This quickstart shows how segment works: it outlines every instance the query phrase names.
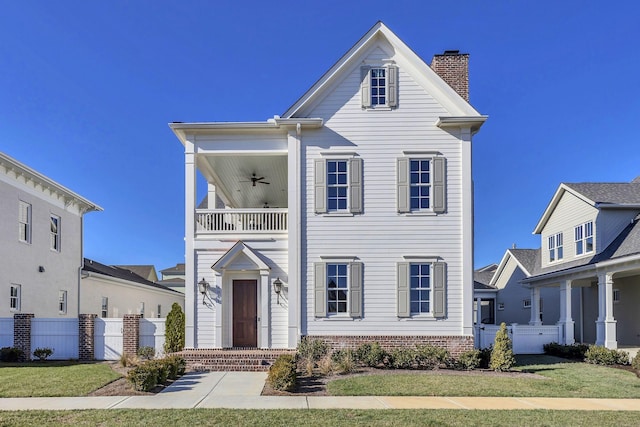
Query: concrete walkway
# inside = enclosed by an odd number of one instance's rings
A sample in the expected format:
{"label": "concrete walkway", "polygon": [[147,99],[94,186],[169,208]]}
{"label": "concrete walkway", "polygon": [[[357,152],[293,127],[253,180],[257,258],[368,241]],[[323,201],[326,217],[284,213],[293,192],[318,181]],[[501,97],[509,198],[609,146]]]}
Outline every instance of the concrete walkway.
{"label": "concrete walkway", "polygon": [[56,398],[0,398],[0,410],[31,410],[35,409],[54,410],[89,409],[168,409],[213,408],[258,409],[333,409],[337,408],[352,409],[498,409],[502,410],[517,409],[588,410],[640,411],[640,399],[519,398],[479,397],[403,397],[369,396],[358,397],[342,396],[260,396],[266,377],[266,373],[223,372],[210,372],[206,373],[188,373],[161,392],[152,396],[54,397]]}

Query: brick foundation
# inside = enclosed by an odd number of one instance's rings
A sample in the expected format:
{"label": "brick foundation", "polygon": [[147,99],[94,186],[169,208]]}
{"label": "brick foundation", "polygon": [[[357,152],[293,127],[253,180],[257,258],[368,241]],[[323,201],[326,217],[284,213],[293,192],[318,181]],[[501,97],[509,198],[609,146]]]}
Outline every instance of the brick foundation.
{"label": "brick foundation", "polygon": [[139,347],[139,322],[143,315],[135,314],[129,314],[123,316],[123,354],[136,355]]}
{"label": "brick foundation", "polygon": [[324,341],[333,349],[355,349],[364,343],[378,342],[383,349],[390,350],[403,347],[413,347],[416,345],[424,345],[428,344],[434,346],[446,348],[452,356],[456,357],[466,351],[474,349],[474,341],[473,336],[392,336],[386,335],[376,336],[342,336],[338,335],[326,336],[317,336],[312,335],[305,337],[308,339],[319,339]]}
{"label": "brick foundation", "polygon": [[22,350],[23,352],[23,356],[20,361],[31,360],[31,319],[34,318],[34,314],[20,313],[16,313],[14,316],[14,342],[13,346]]}
{"label": "brick foundation", "polygon": [[80,314],[78,318],[79,336],[79,361],[91,361],[95,359],[94,344],[94,325],[97,315],[93,314]]}
{"label": "brick foundation", "polygon": [[177,353],[173,353],[184,357],[187,363],[187,369],[193,371],[267,371],[279,355],[287,353],[294,353],[294,350],[281,350],[277,349],[259,350],[209,349],[188,349]]}

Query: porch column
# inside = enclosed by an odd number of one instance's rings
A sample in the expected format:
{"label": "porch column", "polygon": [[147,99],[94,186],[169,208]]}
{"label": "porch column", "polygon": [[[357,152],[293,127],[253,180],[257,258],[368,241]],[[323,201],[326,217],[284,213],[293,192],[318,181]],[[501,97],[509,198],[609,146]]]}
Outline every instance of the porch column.
{"label": "porch column", "polygon": [[185,348],[195,348],[197,344],[197,334],[196,321],[197,305],[195,271],[196,273],[194,247],[195,227],[196,187],[196,179],[195,150],[194,143],[189,139],[185,141]]}
{"label": "porch column", "polygon": [[302,274],[301,269],[301,189],[303,181],[301,170],[301,128],[299,124],[296,130],[289,131],[288,136],[288,250],[288,269],[286,281],[289,285],[288,292],[288,348],[296,348],[301,332],[301,318],[300,307]]}
{"label": "porch column", "polygon": [[223,287],[223,276],[222,272],[215,271],[215,282],[213,285],[219,290],[219,294],[216,294],[215,325],[215,348],[224,348],[223,341],[223,305],[224,292]]}
{"label": "porch column", "polygon": [[560,317],[557,325],[561,327],[563,339],[562,344],[569,345],[575,343],[574,334],[574,322],[572,318],[571,306],[571,294],[572,284],[571,280],[565,280],[560,287]]}
{"label": "porch column", "polygon": [[481,329],[482,318],[481,305],[481,297],[476,297],[476,314],[475,337],[475,346],[476,348],[480,348],[481,341],[480,337]]}
{"label": "porch column", "polygon": [[269,275],[269,270],[260,270],[260,305],[261,309],[260,322],[260,340],[259,342],[260,348],[266,349],[270,348],[270,333],[269,333],[271,321],[271,313],[270,309],[271,303],[271,297]]}
{"label": "porch column", "polygon": [[596,344],[608,348],[613,349],[617,349],[616,322],[613,316],[613,273],[600,273],[598,276],[598,299],[599,315],[596,324]]}
{"label": "porch column", "polygon": [[542,323],[540,319],[540,287],[531,287],[531,315],[529,325],[536,326],[540,326]]}

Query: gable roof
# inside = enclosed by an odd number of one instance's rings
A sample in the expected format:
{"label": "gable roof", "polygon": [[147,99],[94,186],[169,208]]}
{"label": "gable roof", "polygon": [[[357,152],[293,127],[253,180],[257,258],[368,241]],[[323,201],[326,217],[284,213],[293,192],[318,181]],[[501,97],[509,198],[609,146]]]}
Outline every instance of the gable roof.
{"label": "gable roof", "polygon": [[128,270],[139,276],[151,281],[157,282],[157,276],[154,265],[115,265],[115,267],[122,269]]}
{"label": "gable roof", "polygon": [[478,128],[487,117],[480,114],[425,63],[422,59],[401,40],[385,25],[380,20],[326,72],[322,75],[318,81],[308,90],[290,107],[281,115],[286,118],[298,117],[302,111],[325,93],[342,75],[350,70],[362,61],[362,57],[374,46],[382,40],[390,44],[394,50],[407,60],[407,67],[413,69],[414,78],[453,116],[463,118],[473,117],[482,121],[475,124]]}
{"label": "gable roof", "polygon": [[117,267],[118,266],[109,266],[87,258],[84,258],[83,271],[89,273],[93,273],[131,282],[152,288],[168,291],[179,294],[179,292],[162,285],[150,281],[129,270]]}
{"label": "gable roof", "polygon": [[175,265],[177,266],[167,268],[160,271],[163,274],[184,274],[185,272],[185,263],[179,263]]}
{"label": "gable roof", "polygon": [[598,209],[615,208],[640,208],[640,182],[637,178],[633,181],[628,183],[561,183],[534,230],[532,234],[540,234],[565,192],[572,194],[582,200],[586,203]]}
{"label": "gable roof", "polygon": [[511,248],[506,251],[502,259],[489,283],[491,286],[495,286],[499,278],[507,264],[510,258],[512,258],[527,277],[531,276],[540,263],[540,249],[523,249]]}
{"label": "gable roof", "polygon": [[491,278],[492,278],[498,266],[496,263],[474,270],[473,279],[474,277],[474,290],[496,290],[495,286],[490,285]]}

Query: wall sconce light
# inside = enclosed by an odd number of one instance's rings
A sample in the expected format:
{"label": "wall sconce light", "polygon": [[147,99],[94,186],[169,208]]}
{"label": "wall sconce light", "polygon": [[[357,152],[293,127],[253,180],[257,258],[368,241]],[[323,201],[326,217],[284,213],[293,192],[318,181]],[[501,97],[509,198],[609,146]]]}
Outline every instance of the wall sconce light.
{"label": "wall sconce light", "polygon": [[205,303],[205,297],[210,285],[209,284],[203,277],[198,283],[198,288],[199,292],[203,295],[203,306]]}
{"label": "wall sconce light", "polygon": [[41,273],[45,272],[45,270],[44,266],[39,266],[38,269],[39,272]]}
{"label": "wall sconce light", "polygon": [[279,305],[279,296],[282,290],[282,286],[283,284],[279,277],[273,282],[273,289],[277,296],[277,302]]}

